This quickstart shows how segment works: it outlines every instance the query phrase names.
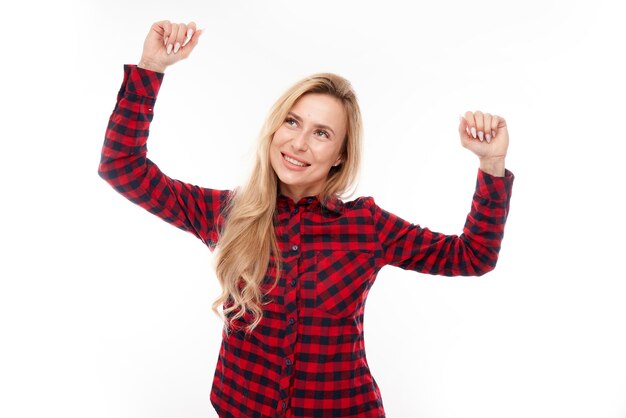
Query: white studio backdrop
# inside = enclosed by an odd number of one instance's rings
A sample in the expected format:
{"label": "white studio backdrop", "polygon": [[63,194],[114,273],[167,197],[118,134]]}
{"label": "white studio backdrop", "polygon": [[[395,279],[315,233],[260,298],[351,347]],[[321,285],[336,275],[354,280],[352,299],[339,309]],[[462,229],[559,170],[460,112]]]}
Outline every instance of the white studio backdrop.
{"label": "white studio backdrop", "polygon": [[359,95],[365,126],[365,159],[356,195],[373,195],[379,205],[411,221],[451,235],[460,233],[469,208],[477,167],[476,158],[460,146],[457,131],[458,116],[468,110],[482,110],[505,116],[512,139],[506,166],[516,174],[509,219],[497,270],[481,278],[442,278],[389,268],[382,269],[368,299],[365,321],[367,354],[389,417],[452,418],[622,418],[626,416],[626,288],[623,259],[624,218],[622,154],[626,64],[623,60],[624,14],[619,1],[443,1],[439,2],[295,1],[110,1],[26,2],[9,18],[2,72],[3,110],[0,161],[3,181],[0,277],[0,417],[215,417],[208,397],[221,337],[221,324],[210,308],[220,289],[212,269],[212,258],[202,243],[126,201],[96,175],[107,120],[114,106],[124,63],[138,63],[145,34],[154,20],[193,21],[206,30],[191,58],[168,69],[155,110],[148,155],[170,176],[207,187],[232,188],[246,179],[258,131],[271,104],[285,88],[309,73],[333,71],[350,79]]}

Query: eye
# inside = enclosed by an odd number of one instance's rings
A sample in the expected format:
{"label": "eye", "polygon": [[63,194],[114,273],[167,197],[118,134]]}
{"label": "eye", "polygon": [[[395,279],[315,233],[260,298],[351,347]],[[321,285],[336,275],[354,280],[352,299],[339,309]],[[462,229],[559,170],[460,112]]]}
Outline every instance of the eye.
{"label": "eye", "polygon": [[297,122],[294,118],[290,117],[287,117],[285,121],[286,124],[290,126],[297,126]]}
{"label": "eye", "polygon": [[323,130],[317,130],[316,132],[316,136],[317,135],[324,138],[329,139],[330,137],[329,133],[327,131]]}

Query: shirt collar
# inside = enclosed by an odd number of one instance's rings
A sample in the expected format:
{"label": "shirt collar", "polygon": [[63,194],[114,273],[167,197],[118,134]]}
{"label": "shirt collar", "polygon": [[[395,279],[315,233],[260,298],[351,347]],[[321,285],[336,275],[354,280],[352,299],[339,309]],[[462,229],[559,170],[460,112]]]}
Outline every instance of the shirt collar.
{"label": "shirt collar", "polygon": [[344,204],[340,199],[335,196],[330,196],[326,201],[324,207],[330,211],[338,214],[342,214],[344,210]]}
{"label": "shirt collar", "polygon": [[305,206],[309,207],[313,205],[318,205],[318,204],[328,211],[333,212],[337,214],[342,214],[344,210],[344,204],[340,199],[335,196],[330,197],[322,204],[318,196],[312,196],[304,197],[296,203],[289,197],[279,194],[277,200],[277,207],[286,207]]}

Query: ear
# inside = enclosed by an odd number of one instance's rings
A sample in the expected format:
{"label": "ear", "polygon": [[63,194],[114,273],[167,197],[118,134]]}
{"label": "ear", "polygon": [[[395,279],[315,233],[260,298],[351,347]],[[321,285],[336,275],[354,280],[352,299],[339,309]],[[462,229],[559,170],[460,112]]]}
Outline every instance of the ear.
{"label": "ear", "polygon": [[335,163],[334,162],[333,167],[337,167],[341,164],[343,163],[343,157],[339,157]]}

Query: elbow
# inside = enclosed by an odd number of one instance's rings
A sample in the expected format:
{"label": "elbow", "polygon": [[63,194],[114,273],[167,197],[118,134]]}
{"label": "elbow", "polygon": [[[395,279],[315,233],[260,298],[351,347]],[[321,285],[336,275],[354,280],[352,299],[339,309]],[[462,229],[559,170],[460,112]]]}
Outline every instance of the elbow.
{"label": "elbow", "polygon": [[486,263],[477,263],[480,264],[475,266],[475,276],[479,277],[483,276],[492,271],[495,269],[497,262],[497,257],[494,259],[490,260]]}
{"label": "elbow", "polygon": [[105,181],[110,184],[112,179],[111,172],[111,167],[102,160],[101,160],[98,166],[98,168],[97,172],[99,177]]}
{"label": "elbow", "polygon": [[491,250],[479,253],[475,252],[468,254],[462,269],[466,274],[464,275],[470,276],[481,277],[494,270],[496,267],[498,259],[498,250]]}
{"label": "elbow", "polygon": [[490,272],[494,270],[495,267],[488,267],[490,268],[485,268],[477,271],[475,275],[476,277],[480,277],[484,276]]}
{"label": "elbow", "polygon": [[500,247],[499,243],[496,245],[479,247],[474,249],[471,254],[470,259],[470,263],[475,276],[483,276],[495,269],[499,258]]}
{"label": "elbow", "polygon": [[106,170],[102,163],[101,162],[98,166],[98,168],[97,172],[99,177],[106,181],[107,179]]}

